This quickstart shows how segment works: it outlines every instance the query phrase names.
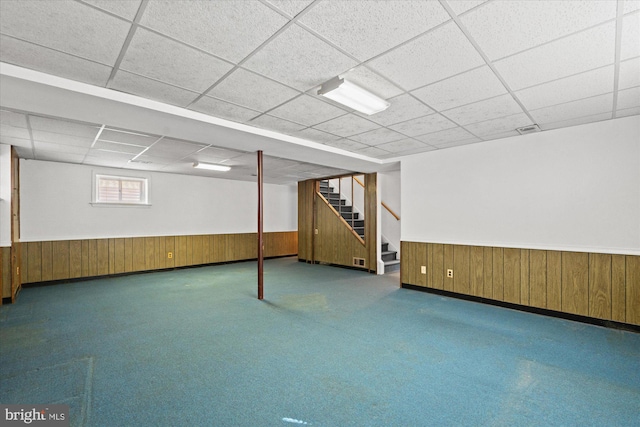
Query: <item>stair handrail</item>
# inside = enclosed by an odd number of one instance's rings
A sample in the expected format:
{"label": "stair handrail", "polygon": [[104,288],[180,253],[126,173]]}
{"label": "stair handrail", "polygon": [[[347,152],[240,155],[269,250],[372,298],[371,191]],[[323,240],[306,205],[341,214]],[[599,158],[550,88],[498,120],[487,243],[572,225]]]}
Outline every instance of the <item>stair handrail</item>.
{"label": "stair handrail", "polygon": [[[381,201],[381,205],[394,217],[399,221],[400,220],[400,216],[396,213],[383,201]],[[355,176],[353,176],[353,179],[360,185],[364,188],[366,186]]]}

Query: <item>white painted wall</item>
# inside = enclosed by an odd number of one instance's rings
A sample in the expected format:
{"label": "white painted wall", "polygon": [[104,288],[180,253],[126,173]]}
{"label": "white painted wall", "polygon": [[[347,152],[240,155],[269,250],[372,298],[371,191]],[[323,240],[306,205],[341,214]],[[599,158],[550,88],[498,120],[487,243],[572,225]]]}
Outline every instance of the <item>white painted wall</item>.
{"label": "white painted wall", "polygon": [[[396,213],[402,218],[401,203],[401,174],[399,170],[378,173],[378,181],[380,192],[380,199]],[[382,206],[379,216],[381,227],[382,240],[388,243],[390,248],[398,252],[398,260],[400,256],[401,223]]]}
{"label": "white painted wall", "polygon": [[480,143],[408,157],[401,162],[402,195],[402,240],[427,242],[601,252],[610,253],[640,254],[640,115],[567,128]]}
{"label": "white painted wall", "polygon": [[4,144],[0,144],[0,229],[0,247],[11,247],[11,146]]}
{"label": "white painted wall", "polygon": [[[21,160],[21,241],[30,241],[122,237],[206,234],[257,232],[257,183],[249,182],[152,172],[143,172],[30,160]],[[150,178],[149,207],[96,207],[91,205],[93,172],[129,176],[146,176]],[[297,187],[264,184],[264,232],[297,230]]]}

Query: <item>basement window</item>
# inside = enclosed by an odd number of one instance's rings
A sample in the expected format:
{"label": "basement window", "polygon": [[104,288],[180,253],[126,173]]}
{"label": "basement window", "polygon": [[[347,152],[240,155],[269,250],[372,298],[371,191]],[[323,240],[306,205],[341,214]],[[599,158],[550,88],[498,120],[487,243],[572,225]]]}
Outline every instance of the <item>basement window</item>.
{"label": "basement window", "polygon": [[148,178],[116,176],[108,175],[94,174],[93,205],[148,205]]}

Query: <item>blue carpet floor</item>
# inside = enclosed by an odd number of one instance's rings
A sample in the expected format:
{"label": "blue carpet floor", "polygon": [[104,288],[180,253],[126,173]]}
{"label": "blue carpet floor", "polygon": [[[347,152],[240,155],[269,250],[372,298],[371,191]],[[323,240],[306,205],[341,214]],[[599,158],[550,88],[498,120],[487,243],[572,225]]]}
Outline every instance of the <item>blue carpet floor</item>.
{"label": "blue carpet floor", "polygon": [[0,403],[70,405],[72,425],[111,426],[544,426],[640,426],[640,334],[599,327],[398,288],[398,274],[376,276],[353,270],[299,263],[293,257],[265,262],[265,301],[256,300],[256,263],[252,262],[126,276],[23,289],[16,305],[0,307]]}

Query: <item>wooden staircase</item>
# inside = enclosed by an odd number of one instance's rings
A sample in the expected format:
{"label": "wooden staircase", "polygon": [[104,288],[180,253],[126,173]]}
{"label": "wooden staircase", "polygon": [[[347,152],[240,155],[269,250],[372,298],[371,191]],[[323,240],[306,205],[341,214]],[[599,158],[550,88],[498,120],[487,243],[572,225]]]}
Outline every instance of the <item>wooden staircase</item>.
{"label": "wooden staircase", "polygon": [[[339,193],[334,192],[334,187],[331,187],[328,180],[323,180],[319,182],[319,192],[342,217],[359,236],[364,240],[365,232],[365,227],[364,225],[365,219],[361,219],[359,213],[353,211],[353,206],[347,204],[347,200],[342,198]],[[399,270],[401,261],[397,259],[397,251],[389,250],[388,243],[382,243],[381,248],[381,254],[385,267],[385,273]]]}

